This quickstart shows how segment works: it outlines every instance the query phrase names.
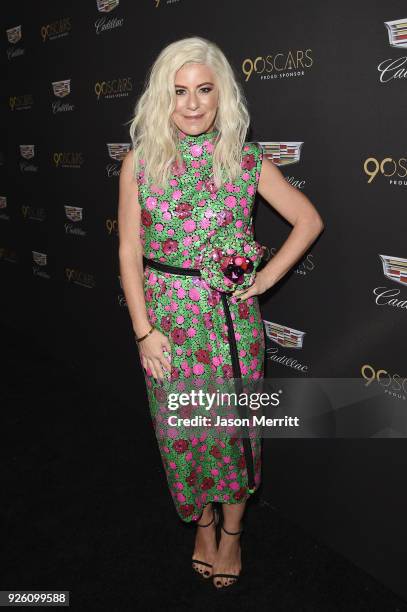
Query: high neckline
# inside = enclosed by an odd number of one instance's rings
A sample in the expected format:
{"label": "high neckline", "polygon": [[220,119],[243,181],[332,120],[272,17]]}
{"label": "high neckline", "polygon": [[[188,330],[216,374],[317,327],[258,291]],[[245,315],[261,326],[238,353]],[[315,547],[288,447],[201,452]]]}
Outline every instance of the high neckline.
{"label": "high neckline", "polygon": [[196,135],[191,135],[187,134],[180,129],[178,129],[178,134],[180,143],[193,144],[202,144],[207,140],[212,141],[217,136],[219,132],[217,129],[206,132]]}

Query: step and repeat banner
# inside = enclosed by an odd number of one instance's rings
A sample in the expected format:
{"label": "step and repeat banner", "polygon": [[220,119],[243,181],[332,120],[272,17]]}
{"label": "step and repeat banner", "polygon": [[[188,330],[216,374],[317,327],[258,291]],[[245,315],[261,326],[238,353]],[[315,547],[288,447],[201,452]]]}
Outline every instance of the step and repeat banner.
{"label": "step and repeat banner", "polygon": [[[355,2],[349,7],[337,2],[268,2],[167,0],[55,2],[12,2],[3,10],[2,55],[3,80],[1,113],[3,138],[0,153],[0,272],[2,276],[4,321],[35,334],[65,358],[86,365],[88,375],[107,379],[130,405],[135,401],[130,391],[138,388],[138,401],[147,401],[119,271],[117,208],[121,161],[131,146],[128,128],[136,100],[142,90],[148,69],[164,45],[186,36],[201,35],[217,43],[227,55],[245,91],[252,121],[247,140],[261,142],[265,155],[280,168],[287,180],[311,199],[324,220],[325,230],[284,279],[260,298],[267,340],[266,377],[347,377],[364,381],[365,387],[392,399],[396,410],[405,410],[407,393],[405,333],[407,310],[407,245],[405,228],[407,181],[405,97],[407,84],[407,7],[404,2]],[[259,196],[255,213],[256,237],[274,257],[292,227]],[[405,436],[390,414],[371,435]],[[274,484],[283,492],[284,482],[275,473],[265,497],[271,499]]]}

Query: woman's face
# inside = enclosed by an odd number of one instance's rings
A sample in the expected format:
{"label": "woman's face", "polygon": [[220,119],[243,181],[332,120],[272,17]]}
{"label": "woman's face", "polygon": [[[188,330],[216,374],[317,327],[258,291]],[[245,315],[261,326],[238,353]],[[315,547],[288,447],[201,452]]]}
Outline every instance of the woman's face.
{"label": "woman's face", "polygon": [[177,127],[187,134],[192,135],[196,135],[213,130],[218,106],[218,90],[212,70],[207,65],[201,64],[194,64],[190,63],[185,65],[176,72],[174,83],[176,100],[176,105],[172,118]]}

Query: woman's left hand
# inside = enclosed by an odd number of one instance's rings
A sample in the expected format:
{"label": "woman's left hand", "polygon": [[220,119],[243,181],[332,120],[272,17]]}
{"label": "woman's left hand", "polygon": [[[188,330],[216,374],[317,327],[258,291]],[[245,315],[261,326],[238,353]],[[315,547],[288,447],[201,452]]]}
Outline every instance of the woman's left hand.
{"label": "woman's left hand", "polygon": [[255,274],[255,279],[251,286],[245,290],[239,289],[235,290],[232,294],[232,296],[240,298],[240,300],[245,300],[256,295],[259,295],[263,293],[273,285],[267,282],[262,271]]}

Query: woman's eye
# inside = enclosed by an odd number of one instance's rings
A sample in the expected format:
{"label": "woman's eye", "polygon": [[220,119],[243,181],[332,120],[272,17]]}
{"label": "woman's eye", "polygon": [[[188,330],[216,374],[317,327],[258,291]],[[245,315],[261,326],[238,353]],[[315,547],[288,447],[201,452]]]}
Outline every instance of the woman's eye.
{"label": "woman's eye", "polygon": [[[210,93],[208,92],[212,91],[212,88],[208,87],[203,87],[205,88],[201,88],[200,92],[201,91],[205,93]],[[180,89],[176,89],[175,94],[176,92],[176,96],[177,95],[181,93],[184,93],[185,90]]]}

